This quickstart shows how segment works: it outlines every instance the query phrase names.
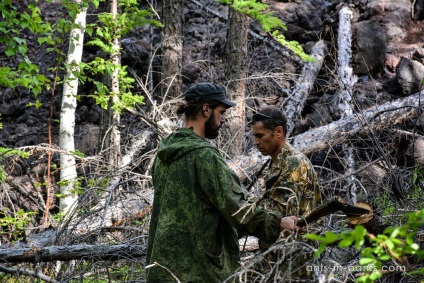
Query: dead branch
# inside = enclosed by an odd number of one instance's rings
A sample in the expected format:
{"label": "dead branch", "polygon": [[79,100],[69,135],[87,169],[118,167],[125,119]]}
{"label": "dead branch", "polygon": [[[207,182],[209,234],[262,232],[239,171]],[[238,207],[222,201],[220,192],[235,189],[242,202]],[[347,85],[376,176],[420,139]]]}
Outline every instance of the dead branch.
{"label": "dead branch", "polygon": [[300,77],[296,81],[296,83],[292,91],[290,96],[285,100],[281,107],[285,114],[287,118],[288,123],[288,127],[286,135],[288,137],[292,131],[299,117],[299,115],[302,111],[304,107],[307,98],[314,84],[317,75],[321,68],[324,61],[325,56],[327,49],[326,43],[322,40],[319,40],[314,46],[310,55],[317,61],[313,62],[309,62],[305,63],[302,69]]}
{"label": "dead branch", "polygon": [[336,121],[324,126],[314,128],[306,132],[293,137],[291,142],[295,148],[306,154],[310,154],[318,151],[325,150],[331,146],[335,146],[344,142],[349,138],[355,135],[369,133],[376,131],[380,131],[388,127],[400,124],[415,117],[419,108],[423,107],[424,103],[424,90],[423,92],[370,108],[361,112],[349,116],[345,119]]}
{"label": "dead branch", "polygon": [[59,283],[59,281],[57,281],[40,272],[41,271],[35,271],[23,268],[11,268],[0,265],[0,271],[6,273],[14,274],[18,275],[21,274],[37,278],[49,283]]}
{"label": "dead branch", "polygon": [[102,260],[114,260],[128,258],[138,258],[146,255],[146,245],[138,245],[118,244],[116,245],[84,245],[62,246],[51,246],[40,248],[18,248],[0,249],[0,259],[4,262],[16,263],[29,262],[41,262],[66,261],[79,259]]}

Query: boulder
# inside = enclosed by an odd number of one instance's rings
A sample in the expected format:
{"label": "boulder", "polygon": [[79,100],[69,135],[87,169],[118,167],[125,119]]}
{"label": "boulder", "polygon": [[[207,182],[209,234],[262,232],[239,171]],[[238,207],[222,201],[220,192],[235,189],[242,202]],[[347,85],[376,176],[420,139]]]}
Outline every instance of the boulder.
{"label": "boulder", "polygon": [[358,75],[377,73],[382,70],[385,64],[386,52],[387,47],[386,43],[387,39],[384,29],[378,24],[371,21],[362,21],[353,25],[354,32],[352,45],[353,51],[352,65],[354,73]]}
{"label": "boulder", "polygon": [[405,57],[401,57],[401,59],[396,68],[397,81],[400,86],[403,95],[409,95],[417,92],[421,89],[422,85],[422,81],[424,78],[424,65],[414,60]]}

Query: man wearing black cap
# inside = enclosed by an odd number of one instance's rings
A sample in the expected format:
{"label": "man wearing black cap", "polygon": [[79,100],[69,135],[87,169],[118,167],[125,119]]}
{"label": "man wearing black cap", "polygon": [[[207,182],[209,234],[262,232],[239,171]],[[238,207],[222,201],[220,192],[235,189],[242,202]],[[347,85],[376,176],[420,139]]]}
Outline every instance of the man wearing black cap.
{"label": "man wearing black cap", "polygon": [[175,276],[182,282],[222,282],[233,274],[239,266],[240,259],[237,232],[253,235],[264,241],[275,241],[282,230],[295,230],[297,218],[292,216],[282,218],[279,212],[267,212],[252,205],[243,192],[237,176],[227,165],[217,149],[204,139],[213,139],[217,137],[221,126],[225,123],[225,111],[236,104],[227,99],[223,88],[213,83],[199,83],[189,88],[185,94],[186,103],[177,110],[178,115],[185,114],[185,126],[162,140],[159,145],[152,171],[154,190],[154,197],[149,234],[147,256],[147,282],[175,282]]}

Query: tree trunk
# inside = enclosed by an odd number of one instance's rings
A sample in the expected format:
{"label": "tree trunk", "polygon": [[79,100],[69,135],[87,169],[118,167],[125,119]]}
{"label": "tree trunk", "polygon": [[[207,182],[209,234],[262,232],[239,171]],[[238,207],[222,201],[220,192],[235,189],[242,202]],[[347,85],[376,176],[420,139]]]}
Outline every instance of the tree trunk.
{"label": "tree trunk", "polygon": [[[302,66],[305,62],[300,58],[298,56],[294,56],[288,51],[289,49],[283,46],[273,38],[271,37],[263,36],[249,29],[248,30],[248,34],[257,40],[263,42],[284,56],[289,57],[292,62]],[[227,21],[227,20],[224,16],[217,12],[207,7],[198,1],[196,0],[189,0],[193,3],[197,5],[202,8],[202,9],[211,13],[219,18],[220,20]]]}
{"label": "tree trunk", "polygon": [[129,245],[125,244],[111,245],[88,245],[80,244],[82,245],[66,246],[52,246],[41,248],[34,247],[30,248],[22,248],[0,249],[0,257],[3,262],[15,263],[28,262],[41,262],[64,261],[86,258],[88,260],[111,260],[124,259],[130,257],[142,257],[146,255],[146,245]]}
{"label": "tree trunk", "polygon": [[[79,72],[79,66],[81,61],[83,48],[83,42],[85,29],[87,8],[83,7],[76,17],[75,22],[75,27],[71,30],[68,54],[66,63],[67,67],[67,71],[64,79],[62,100],[60,118],[60,133],[59,142],[60,148],[68,153],[60,153],[60,177],[61,183],[60,192],[62,196],[60,199],[60,210],[66,213],[78,198],[75,188],[75,181],[77,177],[75,158],[70,152],[75,151],[74,135],[75,119],[75,112],[77,104],[76,100],[78,89],[78,79],[75,74]],[[75,2],[79,3],[82,1],[78,0]]]}
{"label": "tree trunk", "polygon": [[[109,156],[108,161],[112,167],[116,167],[120,162],[121,155],[120,144],[121,142],[119,126],[120,126],[120,114],[115,111],[111,111],[110,138]],[[112,43],[114,52],[110,55],[112,63],[114,67],[111,79],[111,105],[117,104],[119,101],[119,91],[120,93],[119,84],[120,52],[120,40],[119,36],[115,35]],[[118,5],[117,0],[112,0],[111,5],[111,13],[115,22],[117,17],[118,9]]]}
{"label": "tree trunk", "polygon": [[231,156],[239,155],[243,153],[245,137],[244,128],[245,130],[245,106],[246,78],[247,66],[246,62],[247,58],[247,37],[249,26],[249,18],[245,15],[233,9],[229,9],[229,15],[227,41],[227,45],[225,73],[226,79],[228,80],[227,91],[231,100],[237,103],[229,112],[228,124],[230,137],[232,137],[229,141],[227,153],[228,151]]}
{"label": "tree trunk", "polygon": [[184,1],[178,0],[165,0],[163,3],[163,8],[162,17],[164,26],[163,31],[162,62],[162,77],[161,94],[162,102],[165,101],[167,95],[174,97],[179,96],[182,83],[181,72],[182,67],[183,45],[183,9]]}
{"label": "tree trunk", "polygon": [[419,108],[424,106],[424,90],[423,92],[373,107],[363,111],[327,125],[315,128],[294,137],[291,141],[294,147],[306,154],[327,149],[331,146],[335,146],[344,142],[355,135],[367,133],[374,131],[379,131],[407,121],[409,119],[413,119],[417,115]]}
{"label": "tree trunk", "polygon": [[[353,114],[352,95],[353,87],[356,82],[356,78],[350,65],[351,63],[352,52],[351,45],[352,39],[351,20],[353,13],[348,6],[343,6],[340,11],[339,15],[340,22],[339,22],[338,45],[338,61],[339,65],[338,72],[339,85],[340,89],[339,94],[339,107],[341,115],[341,120]],[[346,178],[348,182],[347,187],[347,198],[352,203],[356,203],[357,198],[356,193],[357,190],[354,178],[351,173],[355,170],[355,161],[353,155],[353,148],[350,142],[343,145],[344,164],[345,162],[346,172],[350,177]]]}
{"label": "tree trunk", "polygon": [[306,62],[302,69],[301,74],[295,85],[291,94],[281,106],[287,118],[287,130],[286,137],[289,137],[304,107],[307,97],[309,93],[313,87],[316,77],[322,66],[326,54],[327,48],[325,42],[321,40],[316,43],[312,50],[311,55],[317,61],[313,62]]}

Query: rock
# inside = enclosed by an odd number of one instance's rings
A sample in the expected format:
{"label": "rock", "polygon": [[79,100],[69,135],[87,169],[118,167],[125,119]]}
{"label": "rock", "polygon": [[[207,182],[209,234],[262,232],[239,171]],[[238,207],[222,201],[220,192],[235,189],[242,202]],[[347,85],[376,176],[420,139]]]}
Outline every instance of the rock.
{"label": "rock", "polygon": [[282,21],[286,23],[287,29],[284,33],[285,37],[289,40],[295,40],[301,43],[305,43],[309,41],[317,41],[320,35],[323,30],[325,17],[327,8],[325,1],[321,0],[305,0],[307,1],[291,2],[286,3],[278,2],[270,3],[272,10],[276,11],[275,15],[282,19]]}
{"label": "rock", "polygon": [[391,54],[387,54],[386,56],[385,65],[387,70],[391,72],[395,72],[397,66],[400,60],[397,56]]}
{"label": "rock", "polygon": [[414,60],[415,60],[421,63],[422,64],[424,64],[424,49],[422,47],[419,49],[414,51],[411,58]]}
{"label": "rock", "polygon": [[401,57],[400,61],[396,68],[396,72],[397,80],[401,88],[403,95],[409,95],[418,92],[420,89],[422,84],[421,83],[424,77],[424,65],[414,60],[409,59],[405,57]]}
{"label": "rock", "polygon": [[101,108],[97,105],[95,104],[90,107],[90,111],[87,117],[87,122],[94,123],[99,123],[100,119]]}
{"label": "rock", "polygon": [[321,126],[327,124],[332,121],[332,118],[330,114],[329,108],[325,105],[317,105],[311,113],[307,115],[305,120],[303,121],[302,122],[302,127],[307,129]]}
{"label": "rock", "polygon": [[11,103],[2,103],[0,106],[0,113],[4,116],[11,116],[15,113],[16,107]]}
{"label": "rock", "polygon": [[387,39],[386,34],[380,25],[371,21],[363,21],[355,24],[353,26],[354,31],[352,48],[353,50],[352,65],[354,73],[358,75],[373,73],[377,73],[383,69],[385,63],[386,49],[387,45],[386,44]]}
{"label": "rock", "polygon": [[28,133],[29,131],[29,129],[27,125],[25,124],[18,124],[15,129],[15,134],[18,135],[24,135]]}
{"label": "rock", "polygon": [[411,13],[411,18],[416,21],[424,20],[424,0],[415,0],[412,2]]}

